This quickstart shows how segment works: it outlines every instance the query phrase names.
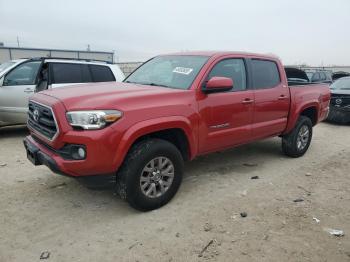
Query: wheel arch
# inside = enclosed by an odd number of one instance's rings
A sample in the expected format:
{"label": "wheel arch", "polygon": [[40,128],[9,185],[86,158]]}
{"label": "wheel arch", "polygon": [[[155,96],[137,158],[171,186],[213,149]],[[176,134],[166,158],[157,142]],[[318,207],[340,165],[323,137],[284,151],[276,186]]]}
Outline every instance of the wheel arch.
{"label": "wheel arch", "polygon": [[115,158],[114,163],[116,170],[120,167],[131,147],[138,142],[148,138],[158,138],[166,140],[174,144],[180,151],[185,161],[192,159],[196,155],[197,149],[197,145],[191,124],[191,123],[187,118],[179,116],[168,117],[146,120],[138,123],[132,126],[125,132],[120,141]]}
{"label": "wheel arch", "polygon": [[300,112],[299,116],[304,116],[308,117],[311,121],[314,127],[318,121],[318,110],[316,106],[309,106],[311,107],[307,107]]}
{"label": "wheel arch", "polygon": [[287,134],[292,131],[292,130],[295,126],[300,116],[304,116],[309,117],[312,122],[313,126],[314,126],[318,123],[319,119],[319,102],[317,101],[313,101],[313,102],[301,105],[297,108],[293,109],[293,108],[290,110],[295,112],[289,115],[289,121],[286,129],[283,134]]}

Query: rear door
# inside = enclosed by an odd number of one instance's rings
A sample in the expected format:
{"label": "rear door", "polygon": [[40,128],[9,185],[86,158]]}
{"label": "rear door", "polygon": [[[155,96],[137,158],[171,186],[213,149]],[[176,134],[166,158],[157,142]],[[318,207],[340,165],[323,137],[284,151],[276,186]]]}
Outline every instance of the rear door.
{"label": "rear door", "polygon": [[0,122],[8,124],[21,124],[26,122],[27,114],[28,98],[34,93],[39,69],[42,62],[40,61],[28,61],[20,64],[5,75],[3,81],[2,86],[0,86]]}
{"label": "rear door", "polygon": [[231,146],[244,143],[250,140],[251,136],[251,127],[253,112],[253,103],[254,97],[253,90],[250,89],[247,81],[246,64],[244,59],[238,58],[227,58],[216,63],[212,68],[206,77],[206,81],[215,76],[232,78],[234,82],[233,89],[227,92],[215,93],[208,94],[202,99],[198,100],[199,112],[203,121],[200,128],[201,132],[199,139],[200,153],[204,153]]}
{"label": "rear door", "polygon": [[290,101],[290,93],[287,85],[283,83],[278,64],[274,61],[259,59],[251,59],[250,63],[252,75],[252,79],[254,88],[254,109],[252,130],[253,140],[279,134],[285,129],[287,124]]}

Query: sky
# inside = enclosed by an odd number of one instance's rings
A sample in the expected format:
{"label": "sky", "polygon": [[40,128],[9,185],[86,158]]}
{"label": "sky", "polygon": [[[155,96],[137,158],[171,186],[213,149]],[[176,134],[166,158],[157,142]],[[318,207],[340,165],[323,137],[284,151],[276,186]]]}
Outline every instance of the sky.
{"label": "sky", "polygon": [[91,50],[102,51],[115,51],[118,61],[143,61],[158,54],[181,51],[206,50],[243,51],[261,53],[271,53],[279,56],[285,65],[298,64],[305,64],[317,66],[336,65],[350,65],[350,0],[219,0],[202,0],[198,1],[182,0],[123,0],[21,0],[0,0],[0,42],[4,42],[5,46],[17,46],[17,36],[21,47],[69,49],[86,50],[89,43]]}

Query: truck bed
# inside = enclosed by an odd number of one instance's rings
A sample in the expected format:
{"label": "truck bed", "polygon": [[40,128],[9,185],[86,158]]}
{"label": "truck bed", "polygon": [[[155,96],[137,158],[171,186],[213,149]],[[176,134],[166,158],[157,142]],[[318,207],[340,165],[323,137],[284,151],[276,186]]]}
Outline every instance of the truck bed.
{"label": "truck bed", "polygon": [[288,86],[291,86],[289,87],[294,86],[292,87],[297,86],[302,87],[309,86],[318,85],[321,83],[310,82],[306,82],[298,81],[288,80]]}

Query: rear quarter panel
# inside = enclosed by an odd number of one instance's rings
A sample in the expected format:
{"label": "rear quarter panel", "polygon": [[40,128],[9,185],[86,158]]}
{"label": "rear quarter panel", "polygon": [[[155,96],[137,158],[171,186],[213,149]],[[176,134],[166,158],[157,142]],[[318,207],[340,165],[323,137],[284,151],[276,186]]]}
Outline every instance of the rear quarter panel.
{"label": "rear quarter panel", "polygon": [[311,85],[298,85],[290,87],[291,99],[291,104],[288,121],[287,127],[284,134],[289,133],[294,127],[298,119],[302,112],[308,108],[312,107],[316,109],[316,122],[315,124],[325,119],[327,116],[329,108],[330,96],[330,90],[328,84],[313,84]]}

